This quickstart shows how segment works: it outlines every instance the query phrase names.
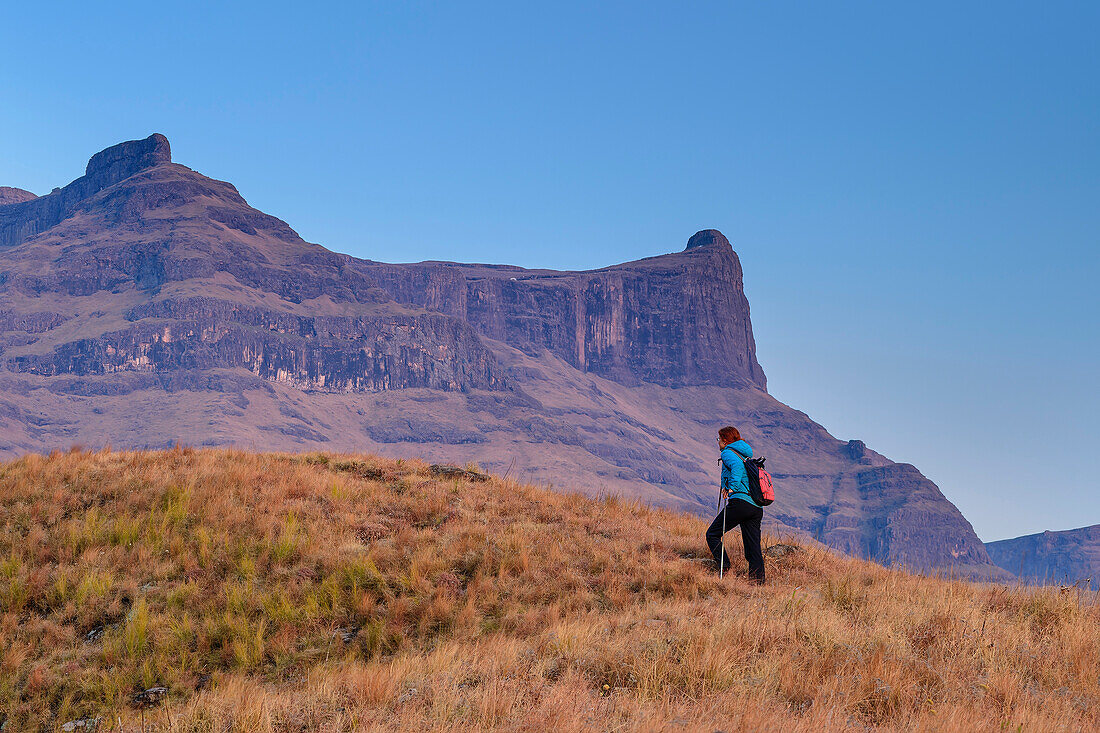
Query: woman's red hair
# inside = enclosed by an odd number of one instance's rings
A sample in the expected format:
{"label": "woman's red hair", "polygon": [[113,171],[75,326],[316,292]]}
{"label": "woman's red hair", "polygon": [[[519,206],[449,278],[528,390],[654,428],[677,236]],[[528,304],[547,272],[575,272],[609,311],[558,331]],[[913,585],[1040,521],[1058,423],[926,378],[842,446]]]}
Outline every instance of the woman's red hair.
{"label": "woman's red hair", "polygon": [[720,429],[718,432],[719,437],[724,441],[731,443],[741,440],[741,436],[737,428],[732,426],[727,426]]}

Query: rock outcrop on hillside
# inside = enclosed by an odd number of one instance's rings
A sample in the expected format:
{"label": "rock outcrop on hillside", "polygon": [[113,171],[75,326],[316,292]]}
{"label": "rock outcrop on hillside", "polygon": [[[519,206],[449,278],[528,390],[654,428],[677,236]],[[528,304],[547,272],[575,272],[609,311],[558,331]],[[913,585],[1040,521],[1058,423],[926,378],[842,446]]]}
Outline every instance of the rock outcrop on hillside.
{"label": "rock outcrop on hillside", "polygon": [[990,557],[999,566],[1023,579],[1038,583],[1054,583],[1100,590],[1100,524],[1066,531],[1049,531],[984,544]]}
{"label": "rock outcrop on hillside", "polygon": [[779,481],[780,499],[767,513],[770,531],[804,533],[845,551],[922,570],[949,569],[974,577],[1008,577],[992,563],[966,519],[915,467],[889,461],[857,440],[839,441],[805,415],[771,398],[757,357],[740,262],[728,240],[714,229],[697,232],[682,251],[586,272],[564,272],[442,262],[397,265],[358,260],[303,241],[284,221],[251,208],[235,188],[172,162],[168,140],[155,135],[107,149],[91,159],[84,177],[46,196],[0,205],[0,449],[0,456],[79,444],[143,448],[183,443],[273,449],[367,450],[449,463],[480,462],[486,469],[569,490],[622,495],[704,514],[715,509],[715,431],[724,424],[738,424]]}

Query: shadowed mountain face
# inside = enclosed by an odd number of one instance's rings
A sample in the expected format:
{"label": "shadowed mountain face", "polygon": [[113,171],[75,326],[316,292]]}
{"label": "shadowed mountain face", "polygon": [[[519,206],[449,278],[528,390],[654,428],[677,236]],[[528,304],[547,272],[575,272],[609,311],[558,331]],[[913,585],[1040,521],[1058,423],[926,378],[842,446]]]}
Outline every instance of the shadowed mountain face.
{"label": "shadowed mountain face", "polygon": [[1058,583],[1100,590],[1100,524],[1072,530],[1054,532],[1050,531],[985,544],[991,558],[997,565],[1021,578],[1038,583]]}
{"label": "shadowed mountain face", "polygon": [[716,498],[716,429],[737,424],[779,481],[779,499],[767,513],[768,523],[807,534],[847,552],[919,569],[950,568],[969,577],[1003,577],[965,519],[919,471],[876,454],[859,441],[838,441],[805,415],[771,398],[757,357],[739,260],[725,237],[713,230],[698,232],[681,252],[586,272],[558,272],[442,262],[396,265],[354,259],[303,241],[285,222],[251,208],[233,187],[172,162],[167,140],[157,134],[94,155],[84,177],[46,196],[0,204],[0,455],[79,444],[140,447],[182,443],[296,450],[362,450],[481,465],[568,490],[620,494],[699,513],[713,512]]}

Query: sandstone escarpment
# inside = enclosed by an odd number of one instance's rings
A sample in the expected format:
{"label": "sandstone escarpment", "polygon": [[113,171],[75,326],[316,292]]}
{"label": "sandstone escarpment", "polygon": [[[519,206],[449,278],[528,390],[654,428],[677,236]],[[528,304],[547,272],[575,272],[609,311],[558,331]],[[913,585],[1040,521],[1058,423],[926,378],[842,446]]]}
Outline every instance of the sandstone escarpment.
{"label": "sandstone escarpment", "polygon": [[586,272],[531,271],[520,268],[438,263],[399,265],[364,263],[359,266],[397,301],[441,311],[467,320],[479,333],[533,354],[545,348],[581,371],[594,373],[625,384],[651,383],[669,386],[710,385],[728,386],[753,385],[766,390],[766,378],[756,358],[748,303],[744,294],[740,262],[724,236],[702,232],[693,238],[684,252]]}
{"label": "sandstone escarpment", "polygon": [[348,265],[352,259],[302,241],[285,222],[251,208],[232,184],[211,179],[171,162],[167,140],[158,135],[110,148],[92,157],[84,177],[44,199],[6,207],[0,213],[14,230],[29,235],[10,248],[0,268],[0,345],[6,347],[2,363],[12,372],[49,377],[237,369],[303,390],[334,392],[364,392],[418,387],[442,390],[506,390],[507,382],[495,359],[465,321],[396,304],[367,277]]}
{"label": "sandstone escarpment", "polygon": [[10,255],[2,288],[31,298],[43,293],[85,297],[104,291],[117,292],[131,285],[154,296],[164,286],[187,281],[217,279],[220,272],[233,279],[239,295],[247,289],[270,294],[293,304],[324,297],[326,301],[375,304],[392,300],[369,279],[348,266],[350,258],[301,241],[283,221],[251,210],[232,186],[203,177],[187,169],[171,166],[142,173],[82,203],[79,213],[28,242],[18,255]]}
{"label": "sandstone escarpment", "polygon": [[164,372],[241,367],[263,378],[308,390],[355,392],[422,387],[445,390],[506,388],[506,383],[491,355],[463,323],[438,315],[354,317],[336,316],[308,318],[268,311],[245,311],[245,318],[183,317],[182,313],[170,320],[144,319],[130,328],[62,344],[48,354],[17,356],[6,361],[9,370],[47,376],[108,374],[118,372]]}

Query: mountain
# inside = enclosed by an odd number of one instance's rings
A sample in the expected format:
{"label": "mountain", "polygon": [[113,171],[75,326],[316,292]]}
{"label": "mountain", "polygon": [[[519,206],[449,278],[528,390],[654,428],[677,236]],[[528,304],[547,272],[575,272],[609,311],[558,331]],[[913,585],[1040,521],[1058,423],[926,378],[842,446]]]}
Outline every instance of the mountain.
{"label": "mountain", "polygon": [[1021,578],[1040,583],[1078,584],[1100,591],[1100,524],[1066,531],[1049,531],[984,544],[990,557],[997,565]]}
{"label": "mountain", "polygon": [[682,251],[582,273],[441,262],[395,265],[355,259],[304,241],[283,221],[251,208],[234,187],[172,162],[168,139],[155,135],[115,146],[93,156],[83,177],[47,195],[0,206],[0,456],[71,446],[157,447],[176,443],[270,449],[360,451],[481,465],[542,484],[594,494],[613,493],[702,514],[714,511],[717,427],[737,424],[759,453],[767,456],[782,493],[767,515],[774,531],[795,531],[852,554],[922,570],[948,569],[968,577],[1010,577],[993,563],[965,518],[916,467],[891,462],[857,440],[839,441],[805,415],[772,398],[758,362],[738,256],[719,231],[701,230]]}

